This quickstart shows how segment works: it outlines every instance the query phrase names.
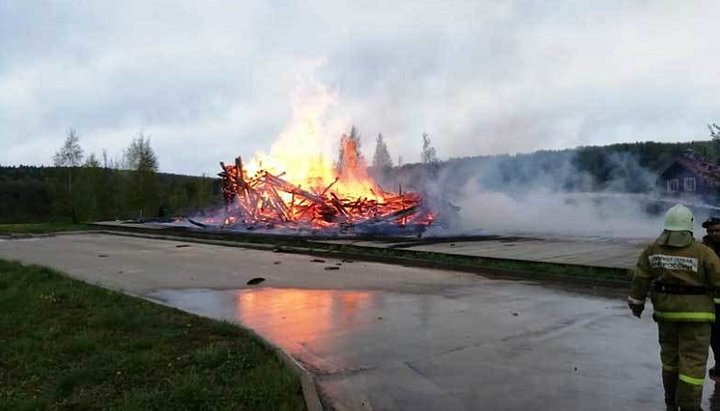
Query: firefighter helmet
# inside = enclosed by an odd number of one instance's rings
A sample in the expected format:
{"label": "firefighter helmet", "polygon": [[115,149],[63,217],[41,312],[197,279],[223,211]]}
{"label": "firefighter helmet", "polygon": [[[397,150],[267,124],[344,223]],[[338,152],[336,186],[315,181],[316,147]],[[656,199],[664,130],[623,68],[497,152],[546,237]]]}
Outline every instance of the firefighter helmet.
{"label": "firefighter helmet", "polygon": [[681,204],[677,204],[668,210],[665,217],[664,229],[668,231],[693,231],[693,224],[694,218],[690,209]]}

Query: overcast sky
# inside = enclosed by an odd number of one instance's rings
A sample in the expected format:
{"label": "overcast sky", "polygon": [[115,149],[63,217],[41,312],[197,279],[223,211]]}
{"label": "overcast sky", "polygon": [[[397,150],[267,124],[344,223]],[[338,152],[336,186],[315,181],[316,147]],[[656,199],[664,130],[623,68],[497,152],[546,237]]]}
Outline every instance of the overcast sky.
{"label": "overcast sky", "polygon": [[219,161],[268,149],[279,134],[288,127],[298,95],[324,90],[335,98],[329,117],[357,125],[362,135],[364,152],[370,157],[378,131],[385,135],[392,158],[419,161],[422,131],[428,132],[441,158],[649,140],[678,141],[710,138],[705,125],[720,119],[720,1],[603,0],[593,1],[289,1],[60,1],[0,0],[0,165],[48,164],[71,126],[79,132],[86,154],[106,150],[116,158],[140,130],[149,135],[163,171],[194,174],[217,172]]}

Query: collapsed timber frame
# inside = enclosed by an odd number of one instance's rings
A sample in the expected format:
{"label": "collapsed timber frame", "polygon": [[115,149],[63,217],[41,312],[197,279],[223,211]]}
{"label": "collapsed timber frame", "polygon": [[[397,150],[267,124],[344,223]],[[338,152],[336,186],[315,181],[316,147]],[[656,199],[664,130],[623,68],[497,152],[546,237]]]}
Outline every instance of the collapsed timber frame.
{"label": "collapsed timber frame", "polygon": [[284,173],[275,175],[266,170],[260,170],[249,176],[244,168],[241,157],[237,157],[233,166],[221,162],[222,172],[218,174],[223,180],[222,192],[225,202],[226,217],[223,226],[239,226],[247,229],[284,227],[290,229],[304,229],[319,230],[336,227],[341,231],[354,231],[411,229],[411,231],[420,231],[432,223],[434,218],[433,213],[424,205],[422,195],[414,192],[396,193],[386,192],[376,185],[370,191],[374,197],[363,196],[359,197],[346,196],[334,189],[339,177],[327,186],[304,188],[283,179]]}

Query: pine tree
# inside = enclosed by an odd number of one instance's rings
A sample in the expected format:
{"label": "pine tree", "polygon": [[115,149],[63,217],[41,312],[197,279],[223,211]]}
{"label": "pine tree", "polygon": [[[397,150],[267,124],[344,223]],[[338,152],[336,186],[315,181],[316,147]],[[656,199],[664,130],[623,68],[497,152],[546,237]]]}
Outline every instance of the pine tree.
{"label": "pine tree", "polygon": [[379,171],[385,171],[389,169],[393,166],[391,157],[388,150],[382,134],[380,133],[377,138],[376,142],[376,146],[372,164],[375,169]]}

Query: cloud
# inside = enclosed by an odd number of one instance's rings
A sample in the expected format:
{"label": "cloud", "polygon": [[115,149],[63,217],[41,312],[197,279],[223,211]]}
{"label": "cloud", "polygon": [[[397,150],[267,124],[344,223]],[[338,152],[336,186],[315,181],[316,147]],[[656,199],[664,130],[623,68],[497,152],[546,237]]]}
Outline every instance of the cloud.
{"label": "cloud", "polygon": [[48,163],[70,127],[78,128],[85,151],[99,153],[104,147],[117,156],[140,129],[150,134],[163,171],[213,174],[219,161],[268,149],[291,119],[293,91],[310,77],[337,92],[339,108],[359,127],[369,156],[376,133],[383,132],[392,156],[402,155],[407,162],[419,160],[422,132],[428,131],[441,157],[517,152],[639,140],[677,141],[707,137],[705,124],[717,120],[720,47],[714,40],[720,5],[711,1],[685,2],[656,1],[554,2],[527,1],[371,2],[360,5],[355,2],[164,1],[85,4],[82,8],[74,2],[0,2],[0,140],[6,149],[0,152],[0,164]]}

